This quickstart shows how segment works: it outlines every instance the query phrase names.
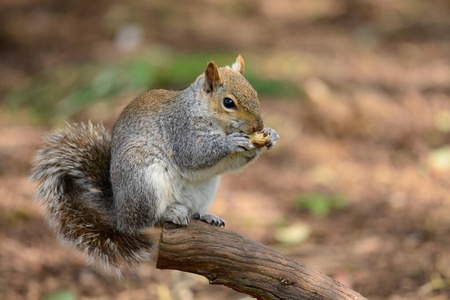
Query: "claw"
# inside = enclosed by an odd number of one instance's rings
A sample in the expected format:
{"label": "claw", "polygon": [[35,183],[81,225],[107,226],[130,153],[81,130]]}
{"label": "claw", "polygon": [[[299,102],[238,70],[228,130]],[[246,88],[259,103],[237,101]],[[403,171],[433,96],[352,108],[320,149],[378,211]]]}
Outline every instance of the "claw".
{"label": "claw", "polygon": [[180,204],[176,204],[168,207],[167,208],[162,219],[165,221],[171,222],[177,225],[183,226],[187,226],[189,222],[190,218],[188,210],[186,207]]}
{"label": "claw", "polygon": [[219,217],[216,216],[212,214],[206,214],[202,216],[199,219],[211,225],[219,227],[225,227],[225,221]]}
{"label": "claw", "polygon": [[270,135],[268,139],[267,138],[266,143],[265,145],[267,149],[271,149],[276,144],[280,137],[279,136],[277,132],[271,128],[265,128],[261,131],[263,132],[265,136],[268,135]]}

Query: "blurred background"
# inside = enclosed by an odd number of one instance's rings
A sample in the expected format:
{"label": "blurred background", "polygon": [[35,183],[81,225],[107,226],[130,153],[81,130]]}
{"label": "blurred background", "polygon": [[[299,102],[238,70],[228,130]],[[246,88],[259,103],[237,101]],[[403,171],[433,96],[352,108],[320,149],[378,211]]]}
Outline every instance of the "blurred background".
{"label": "blurred background", "polygon": [[446,0],[319,0],[269,0],[117,1],[1,0],[0,10],[0,299],[246,299],[244,295],[220,286],[211,286],[203,278],[178,272],[157,270],[149,264],[119,280],[86,265],[80,255],[58,244],[44,219],[41,207],[32,201],[36,185],[27,179],[33,154],[41,143],[41,136],[52,128],[63,127],[66,120],[103,122],[110,128],[124,106],[140,93],[151,88],[179,89],[188,86],[205,68],[210,59],[221,65],[231,65],[239,52],[245,57],[247,78],[259,92],[266,126],[274,127],[281,135],[280,143],[241,173],[224,175],[212,211],[227,220],[227,228],[268,245],[336,279],[371,299],[450,299],[450,2]]}

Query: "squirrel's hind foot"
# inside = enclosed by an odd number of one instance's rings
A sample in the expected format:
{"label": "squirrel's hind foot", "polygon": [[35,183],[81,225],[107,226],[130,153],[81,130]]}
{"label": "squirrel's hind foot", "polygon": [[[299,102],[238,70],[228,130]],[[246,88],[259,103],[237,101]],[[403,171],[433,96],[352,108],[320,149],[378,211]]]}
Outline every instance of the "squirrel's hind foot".
{"label": "squirrel's hind foot", "polygon": [[225,221],[221,218],[213,214],[209,214],[209,213],[202,215],[201,215],[197,213],[193,215],[193,219],[198,219],[211,225],[219,227],[225,227]]}
{"label": "squirrel's hind foot", "polygon": [[183,205],[179,204],[175,204],[166,208],[166,209],[162,218],[163,222],[171,222],[177,225],[183,226],[187,226],[191,218],[187,207]]}

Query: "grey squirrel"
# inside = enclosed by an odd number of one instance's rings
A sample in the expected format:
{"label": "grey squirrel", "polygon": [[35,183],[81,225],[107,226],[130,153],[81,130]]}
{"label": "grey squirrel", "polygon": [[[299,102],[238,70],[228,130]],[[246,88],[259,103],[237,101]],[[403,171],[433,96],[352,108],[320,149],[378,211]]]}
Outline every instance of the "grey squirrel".
{"label": "grey squirrel", "polygon": [[145,229],[149,227],[159,226],[168,221],[180,225],[187,225],[191,219],[198,219],[216,226],[225,226],[224,220],[208,212],[219,182],[220,175],[228,171],[236,171],[260,155],[262,148],[249,140],[249,135],[260,131],[265,137],[262,145],[269,149],[278,142],[279,136],[272,128],[264,128],[257,93],[243,76],[245,64],[240,54],[232,66],[219,68],[211,61],[204,72],[187,88],[181,91],[152,90],[139,96],[124,109],[114,126],[112,136],[102,125],[82,124],[68,124],[66,128],[57,130],[46,137],[45,144],[35,157],[31,178],[39,182],[36,198],[42,200],[51,225],[61,241],[83,252],[94,262],[98,262],[108,269],[119,272],[150,259],[155,246]]}

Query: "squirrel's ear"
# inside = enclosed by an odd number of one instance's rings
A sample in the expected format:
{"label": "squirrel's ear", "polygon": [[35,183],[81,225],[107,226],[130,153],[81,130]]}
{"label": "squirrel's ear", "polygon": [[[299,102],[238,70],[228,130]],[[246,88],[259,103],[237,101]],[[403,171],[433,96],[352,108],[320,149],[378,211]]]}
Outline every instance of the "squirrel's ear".
{"label": "squirrel's ear", "polygon": [[210,61],[205,71],[205,88],[210,91],[214,88],[214,86],[221,82],[221,79],[219,73],[218,67],[214,61]]}
{"label": "squirrel's ear", "polygon": [[233,69],[241,73],[242,74],[244,74],[245,67],[245,63],[243,57],[239,54],[237,58],[236,59],[235,63],[233,63],[232,68]]}

